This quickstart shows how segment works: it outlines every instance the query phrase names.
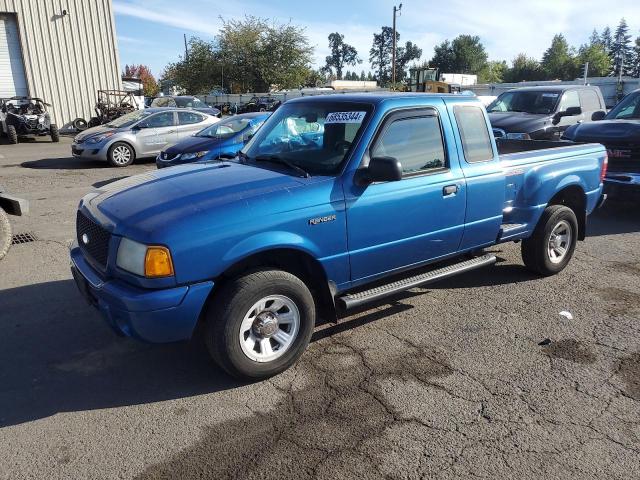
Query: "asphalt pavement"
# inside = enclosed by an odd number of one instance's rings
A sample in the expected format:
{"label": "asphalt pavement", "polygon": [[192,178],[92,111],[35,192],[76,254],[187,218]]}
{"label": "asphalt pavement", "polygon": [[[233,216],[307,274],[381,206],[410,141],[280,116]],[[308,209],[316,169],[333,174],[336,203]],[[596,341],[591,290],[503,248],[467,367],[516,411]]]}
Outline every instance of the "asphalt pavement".
{"label": "asphalt pavement", "polygon": [[69,273],[68,246],[74,236],[75,210],[80,197],[98,185],[156,168],[152,161],[121,169],[70,158],[69,138],[56,145],[43,141],[12,145],[0,144],[0,181],[8,190],[31,201],[31,215],[12,219],[15,233],[32,233],[37,241],[13,246],[0,268],[0,479],[71,479],[320,478],[543,478],[547,479],[640,478],[640,210],[637,205],[609,204],[590,218],[587,240],[579,244],[571,264],[560,275],[542,279],[527,272],[521,262],[518,245],[508,244],[491,249],[500,259],[496,266],[466,274],[423,289],[415,289],[341,319],[338,325],[318,327],[309,349],[295,367],[271,380],[255,383],[237,383],[214,366],[200,341],[169,345],[148,345],[115,336],[79,295]]}

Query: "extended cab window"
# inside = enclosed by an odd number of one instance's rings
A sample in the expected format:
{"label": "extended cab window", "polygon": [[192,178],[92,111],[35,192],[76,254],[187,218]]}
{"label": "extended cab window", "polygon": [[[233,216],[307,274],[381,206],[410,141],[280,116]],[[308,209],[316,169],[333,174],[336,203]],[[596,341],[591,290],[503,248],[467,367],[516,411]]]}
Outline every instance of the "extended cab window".
{"label": "extended cab window", "polygon": [[482,109],[475,106],[461,106],[459,105],[454,107],[454,113],[460,133],[465,158],[468,163],[480,162],[485,161],[492,160],[494,156],[491,140]]}
{"label": "extended cab window", "polygon": [[560,105],[557,111],[565,111],[569,108],[574,107],[581,107],[581,106],[577,90],[576,92],[575,90],[572,91],[568,91],[563,94]]}
{"label": "extended cab window", "polygon": [[376,142],[370,153],[371,157],[387,156],[396,158],[401,163],[404,175],[435,169],[445,168],[445,153],[439,118],[436,114],[429,116],[404,118],[393,121],[384,131],[382,135]]}
{"label": "extended cab window", "polygon": [[599,98],[596,92],[592,90],[587,89],[579,91],[580,101],[581,101],[583,110],[589,112],[600,110],[602,109]]}

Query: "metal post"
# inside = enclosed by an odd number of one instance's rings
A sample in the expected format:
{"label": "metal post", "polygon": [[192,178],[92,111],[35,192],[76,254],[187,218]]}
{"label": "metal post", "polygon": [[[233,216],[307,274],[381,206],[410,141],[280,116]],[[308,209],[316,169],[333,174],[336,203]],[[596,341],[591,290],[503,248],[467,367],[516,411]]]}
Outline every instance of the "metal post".
{"label": "metal post", "polygon": [[589,62],[585,62],[584,71],[584,85],[587,85],[587,81],[588,73]]}
{"label": "metal post", "polygon": [[398,7],[394,6],[393,9],[393,22],[392,43],[393,47],[392,48],[392,86],[394,86],[396,81],[396,14],[401,11],[402,6],[401,2]]}
{"label": "metal post", "polygon": [[187,33],[183,34],[184,38],[185,54],[185,60],[187,61],[189,60],[188,55],[188,50],[187,43],[186,34]]}

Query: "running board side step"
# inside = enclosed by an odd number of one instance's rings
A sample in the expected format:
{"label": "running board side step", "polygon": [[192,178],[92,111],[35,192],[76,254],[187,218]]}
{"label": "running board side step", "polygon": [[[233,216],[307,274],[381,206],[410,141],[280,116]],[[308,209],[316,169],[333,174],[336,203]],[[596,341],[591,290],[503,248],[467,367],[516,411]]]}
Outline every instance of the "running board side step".
{"label": "running board side step", "polygon": [[406,278],[384,285],[367,290],[341,296],[337,298],[338,302],[346,309],[351,309],[405,290],[448,278],[452,276],[470,271],[475,269],[494,264],[497,261],[494,255],[488,254],[424,273],[411,277]]}

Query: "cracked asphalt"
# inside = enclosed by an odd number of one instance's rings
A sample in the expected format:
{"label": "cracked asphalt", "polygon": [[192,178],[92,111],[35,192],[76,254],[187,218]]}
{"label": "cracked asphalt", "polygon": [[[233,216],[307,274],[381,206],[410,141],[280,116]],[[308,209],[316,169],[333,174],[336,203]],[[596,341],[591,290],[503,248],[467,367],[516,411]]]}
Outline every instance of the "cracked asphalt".
{"label": "cracked asphalt", "polygon": [[[69,139],[58,145],[40,141],[13,146],[0,144],[0,182],[11,192],[31,200],[31,215],[12,219],[15,233],[33,232],[39,241],[13,247],[0,266],[0,479],[73,479],[324,478],[542,478],[553,479],[640,478],[640,212],[637,205],[609,204],[590,219],[588,240],[579,244],[570,266],[558,276],[541,279],[523,269],[518,246],[510,243],[491,249],[500,259],[496,266],[459,276],[424,289],[415,289],[341,319],[340,324],[319,326],[309,349],[297,366],[268,381],[251,384],[237,383],[215,368],[200,341],[170,345],[147,345],[114,336],[76,291],[68,269],[68,245],[74,234],[75,208],[80,197],[96,185],[155,168],[151,162],[120,170],[68,158]],[[572,320],[558,314],[568,310]]]}

